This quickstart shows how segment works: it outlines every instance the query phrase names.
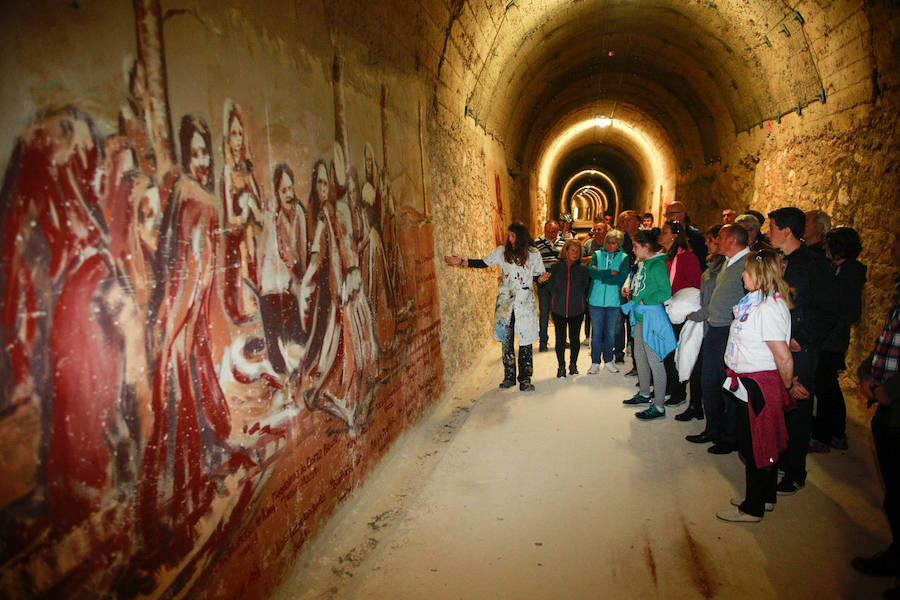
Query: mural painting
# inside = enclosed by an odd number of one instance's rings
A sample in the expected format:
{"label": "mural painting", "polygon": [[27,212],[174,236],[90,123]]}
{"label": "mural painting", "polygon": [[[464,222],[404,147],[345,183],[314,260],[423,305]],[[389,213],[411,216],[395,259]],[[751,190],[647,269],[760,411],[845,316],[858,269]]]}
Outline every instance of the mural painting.
{"label": "mural painting", "polygon": [[499,174],[495,172],[494,177],[494,182],[496,205],[493,216],[493,228],[495,239],[495,244],[498,246],[506,243],[506,229],[507,225],[503,207],[501,180]]}
{"label": "mural painting", "polygon": [[[354,149],[345,107],[342,59],[333,63],[334,140],[332,153],[304,166],[271,159],[271,173],[260,172],[254,153],[263,133],[252,128],[240,103],[223,97],[220,149],[202,113],[184,114],[174,135],[168,105],[159,6],[150,1],[135,3],[139,51],[131,73],[128,105],[119,113],[118,134],[103,136],[92,116],[73,106],[38,113],[13,147],[0,194],[0,336],[0,440],[5,456],[0,472],[0,588],[11,597],[76,597],[85,593],[123,597],[181,597],[203,581],[208,596],[243,597],[275,583],[259,575],[278,572],[328,513],[441,388],[440,330],[431,226],[415,199],[396,197],[388,161],[391,151],[386,88],[381,94],[382,166],[369,140]],[[296,191],[308,183],[309,197],[302,201]],[[351,158],[361,149],[359,171]]]}

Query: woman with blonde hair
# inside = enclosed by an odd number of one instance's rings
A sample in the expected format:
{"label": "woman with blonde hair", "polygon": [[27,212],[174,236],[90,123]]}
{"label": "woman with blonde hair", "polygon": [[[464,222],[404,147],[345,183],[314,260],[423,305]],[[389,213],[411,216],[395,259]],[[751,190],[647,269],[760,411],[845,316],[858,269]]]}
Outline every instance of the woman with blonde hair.
{"label": "woman with blonde hair", "polygon": [[746,497],[732,499],[731,503],[735,508],[717,513],[719,519],[735,522],[759,522],[767,510],[773,510],[776,501],[777,465],[779,453],[787,448],[788,434],[783,413],[795,405],[788,393],[798,381],[793,372],[793,360],[789,347],[791,337],[790,290],[782,275],[782,258],[776,250],[762,249],[748,254],[743,275],[744,287],[749,291],[734,308],[734,319],[730,327],[725,356],[728,378],[724,384],[737,401],[737,433],[740,456],[745,464]]}

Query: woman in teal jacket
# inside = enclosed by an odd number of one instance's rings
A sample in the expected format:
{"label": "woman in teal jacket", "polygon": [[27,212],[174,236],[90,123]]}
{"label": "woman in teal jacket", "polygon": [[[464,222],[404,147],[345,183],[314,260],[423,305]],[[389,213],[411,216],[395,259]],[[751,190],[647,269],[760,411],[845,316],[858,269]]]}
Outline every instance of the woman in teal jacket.
{"label": "woman in teal jacket", "polygon": [[622,307],[623,312],[630,313],[634,338],[634,351],[638,374],[640,391],[631,398],[623,402],[627,405],[639,405],[651,403],[650,391],[651,381],[654,388],[653,405],[636,415],[640,419],[648,420],[663,417],[665,413],[666,372],[663,363],[665,356],[675,348],[675,339],[671,325],[662,303],[672,296],[665,253],[660,252],[658,241],[659,229],[639,231],[634,237],[634,251],[639,263],[630,288],[631,301]]}
{"label": "woman in teal jacket", "polygon": [[610,373],[618,373],[613,361],[613,349],[617,328],[622,328],[621,295],[621,288],[627,277],[630,267],[630,257],[620,248],[624,236],[621,231],[614,230],[606,233],[602,249],[594,252],[589,265],[589,271],[592,281],[588,299],[588,308],[592,324],[591,349],[592,364],[587,374],[599,374],[601,359]]}

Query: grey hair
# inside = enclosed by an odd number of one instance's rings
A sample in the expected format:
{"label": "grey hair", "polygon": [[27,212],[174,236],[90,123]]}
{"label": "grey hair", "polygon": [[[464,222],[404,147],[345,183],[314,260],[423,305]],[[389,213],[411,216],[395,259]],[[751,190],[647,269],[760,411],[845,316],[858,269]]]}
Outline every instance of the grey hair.
{"label": "grey hair", "polygon": [[624,240],[624,232],[614,229],[607,232],[604,238],[604,242],[610,238],[615,238],[617,242],[621,245]]}
{"label": "grey hair", "polygon": [[831,220],[828,214],[824,211],[820,210],[816,210],[813,215],[812,220],[815,224],[821,225],[821,233],[823,236],[831,230],[832,226]]}
{"label": "grey hair", "polygon": [[758,219],[753,215],[748,213],[744,213],[736,217],[735,222],[737,224],[739,224],[746,229],[751,229],[758,232],[761,230],[761,225]]}

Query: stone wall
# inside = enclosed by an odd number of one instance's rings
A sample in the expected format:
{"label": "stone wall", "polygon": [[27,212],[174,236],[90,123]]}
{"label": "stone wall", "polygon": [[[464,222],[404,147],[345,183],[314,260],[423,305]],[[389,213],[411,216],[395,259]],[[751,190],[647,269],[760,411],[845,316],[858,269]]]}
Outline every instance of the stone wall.
{"label": "stone wall", "polygon": [[852,226],[861,234],[864,248],[860,260],[869,266],[863,317],[853,331],[847,365],[855,366],[871,350],[875,337],[880,333],[893,291],[897,269],[888,247],[900,225],[896,190],[900,188],[900,143],[896,114],[900,104],[900,79],[897,68],[896,34],[897,28],[896,10],[887,3],[833,3],[826,8],[797,6],[806,17],[805,25],[827,95],[825,103],[815,103],[798,112],[764,122],[750,131],[722,141],[723,161],[684,175],[679,195],[691,208],[698,226],[719,223],[721,208],[752,208],[765,213],[783,206],[796,206],[804,210],[821,209],[830,214],[834,226]]}

